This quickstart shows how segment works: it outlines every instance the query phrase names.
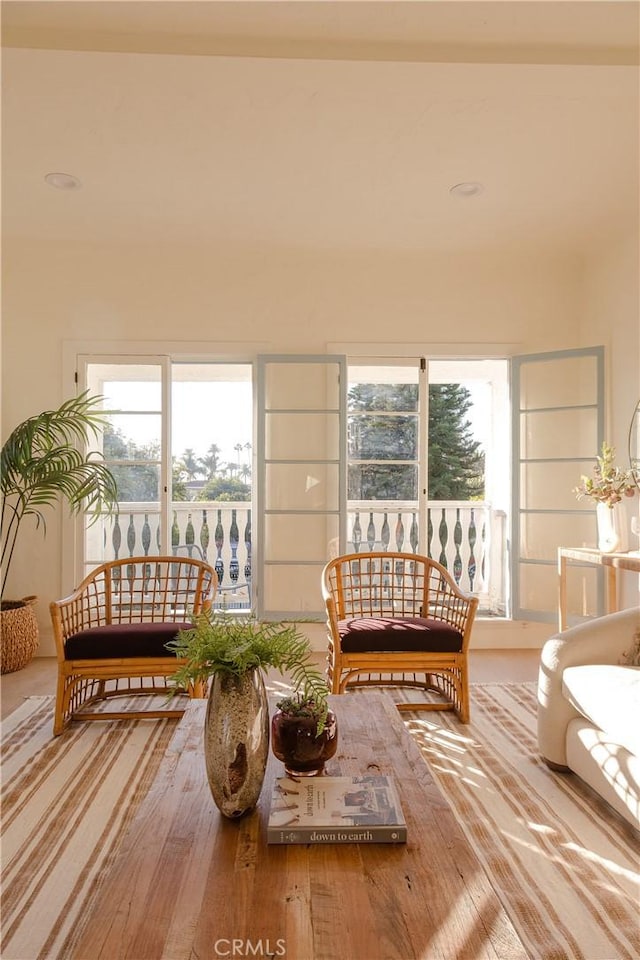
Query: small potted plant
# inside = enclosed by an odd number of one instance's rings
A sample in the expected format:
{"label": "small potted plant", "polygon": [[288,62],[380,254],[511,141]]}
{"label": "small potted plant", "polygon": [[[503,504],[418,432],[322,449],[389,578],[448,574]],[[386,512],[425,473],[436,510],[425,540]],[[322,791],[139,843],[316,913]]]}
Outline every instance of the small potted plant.
{"label": "small potted plant", "polygon": [[294,777],[314,776],[322,773],[325,763],[336,753],[338,741],[338,729],[336,715],[328,708],[326,693],[303,688],[277,701],[277,709],[272,718],[271,732],[273,754],[284,763],[287,775]]}
{"label": "small potted plant", "polygon": [[254,617],[231,614],[224,611],[208,611],[198,616],[193,627],[179,632],[176,638],[166,646],[185,662],[173,677],[172,685],[177,688],[211,681],[205,721],[204,750],[208,780],[214,801],[222,813],[229,818],[238,818],[256,806],[262,786],[268,754],[270,729],[268,704],[263,676],[270,667],[289,676],[294,690],[302,690],[307,698],[313,698],[317,706],[316,730],[326,724],[328,687],[325,677],[313,664],[309,642],[294,624],[259,620]]}

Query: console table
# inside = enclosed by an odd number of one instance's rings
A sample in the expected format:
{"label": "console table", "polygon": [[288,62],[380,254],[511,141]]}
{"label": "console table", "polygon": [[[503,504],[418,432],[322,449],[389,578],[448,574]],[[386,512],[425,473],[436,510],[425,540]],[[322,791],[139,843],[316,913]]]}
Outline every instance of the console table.
{"label": "console table", "polygon": [[427,956],[432,960],[470,957],[479,960],[526,960],[527,954],[481,865],[404,724],[390,696],[374,691],[329,697],[341,724],[338,752],[326,767],[330,775],[355,775],[369,771],[394,776],[408,827],[407,844],[266,845],[266,825],[273,780],[284,769],[271,753],[258,808],[237,822],[224,819],[214,805],[206,777],[202,747],[205,701],[191,700],[179,724],[151,788],[141,805],[106,879],[72,956],[81,960],[182,960],[248,956],[281,957],[285,960],[402,960]]}
{"label": "console table", "polygon": [[606,609],[608,613],[617,611],[617,571],[621,569],[640,573],[640,553],[604,553],[596,548],[580,547],[559,547],[558,552],[559,611],[559,632],[567,628],[567,593],[566,582],[567,562],[572,561],[585,564],[593,564],[604,567],[606,579]]}

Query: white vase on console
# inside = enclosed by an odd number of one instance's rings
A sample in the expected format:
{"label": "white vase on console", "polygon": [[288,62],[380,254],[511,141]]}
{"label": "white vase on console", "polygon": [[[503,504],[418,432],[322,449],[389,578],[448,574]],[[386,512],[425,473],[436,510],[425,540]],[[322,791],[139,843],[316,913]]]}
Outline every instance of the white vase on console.
{"label": "white vase on console", "polygon": [[604,502],[597,502],[596,507],[598,538],[598,548],[602,553],[624,552],[628,551],[627,521],[624,507],[619,503],[609,506]]}
{"label": "white vase on console", "polygon": [[[640,537],[640,516],[633,516],[631,523],[631,528],[632,532],[636,537]],[[639,549],[630,552],[632,552],[636,554],[640,553],[640,548],[640,544],[638,545]]]}

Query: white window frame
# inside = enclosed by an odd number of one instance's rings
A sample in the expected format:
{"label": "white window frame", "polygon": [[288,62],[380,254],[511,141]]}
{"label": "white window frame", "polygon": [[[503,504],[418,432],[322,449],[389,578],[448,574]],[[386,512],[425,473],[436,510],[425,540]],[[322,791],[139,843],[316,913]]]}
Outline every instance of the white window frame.
{"label": "white window frame", "polygon": [[[162,362],[169,371],[172,363],[236,363],[252,365],[255,391],[255,368],[258,354],[265,351],[267,344],[260,342],[248,343],[234,342],[218,343],[214,341],[129,341],[74,340],[63,342],[62,361],[62,396],[82,392],[84,382],[83,365],[88,362],[132,364],[150,362]],[[83,518],[75,515],[69,523],[63,523],[61,534],[61,573],[63,594],[71,592],[79,582],[84,571],[83,542]],[[165,457],[165,475],[161,484],[161,494],[166,500],[166,508],[162,510],[162,522],[167,525],[163,532],[164,542],[169,542],[170,517],[171,462],[169,457]],[[170,423],[171,417],[170,376],[164,376],[163,395],[163,445],[165,450],[171,451]]]}

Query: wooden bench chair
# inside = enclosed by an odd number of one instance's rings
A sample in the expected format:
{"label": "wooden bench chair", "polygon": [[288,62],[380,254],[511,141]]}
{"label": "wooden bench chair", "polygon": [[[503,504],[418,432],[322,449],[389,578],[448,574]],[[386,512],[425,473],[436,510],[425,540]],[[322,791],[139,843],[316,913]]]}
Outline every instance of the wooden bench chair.
{"label": "wooden bench chair", "polygon": [[445,568],[433,559],[410,553],[373,552],[337,556],[327,564],[323,573],[323,594],[326,607],[329,645],[328,674],[332,693],[343,694],[349,687],[375,685],[413,686],[437,693],[438,697],[423,703],[398,703],[399,710],[455,710],[463,724],[469,722],[468,648],[478,600],[462,592]]}
{"label": "wooden bench chair", "polygon": [[[166,709],[142,710],[91,710],[93,704],[115,697],[166,694],[171,690],[168,680],[183,662],[164,647],[180,630],[191,626],[193,616],[211,607],[218,582],[214,569],[203,561],[188,557],[160,556],[156,557],[133,557],[106,563],[93,570],[70,596],[50,604],[58,664],[54,735],[58,735],[71,720],[102,720],[106,718],[181,716],[184,710],[176,699]],[[188,691],[191,696],[203,696],[201,688]]]}

